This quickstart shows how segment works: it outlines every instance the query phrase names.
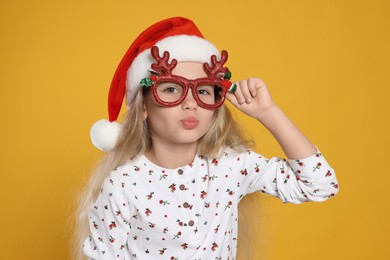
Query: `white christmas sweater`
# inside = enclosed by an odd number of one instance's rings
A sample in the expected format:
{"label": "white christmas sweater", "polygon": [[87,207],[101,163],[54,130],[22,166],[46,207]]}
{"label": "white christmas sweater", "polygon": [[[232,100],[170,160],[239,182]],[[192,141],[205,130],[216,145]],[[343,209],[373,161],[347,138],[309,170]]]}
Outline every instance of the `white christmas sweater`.
{"label": "white christmas sweater", "polygon": [[227,147],[219,159],[210,159],[197,155],[191,164],[175,169],[164,169],[152,163],[144,156],[140,156],[115,169],[105,181],[98,199],[89,212],[90,235],[84,242],[84,253],[91,259],[173,259],[178,260],[191,259],[195,260],[228,259],[232,260],[236,258],[237,242],[238,204],[246,194],[258,191],[280,198],[284,202],[299,203],[309,201],[323,201],[334,196],[338,190],[338,185],[334,171],[319,152],[312,156],[299,160],[286,160],[275,157],[269,160],[252,151],[239,153]]}

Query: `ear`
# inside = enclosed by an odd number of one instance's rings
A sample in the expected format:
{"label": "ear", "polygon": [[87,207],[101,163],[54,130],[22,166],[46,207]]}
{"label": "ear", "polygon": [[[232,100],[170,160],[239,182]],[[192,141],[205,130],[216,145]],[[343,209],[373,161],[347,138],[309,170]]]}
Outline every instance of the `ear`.
{"label": "ear", "polygon": [[145,103],[143,100],[142,111],[142,118],[144,122],[147,118],[147,112]]}

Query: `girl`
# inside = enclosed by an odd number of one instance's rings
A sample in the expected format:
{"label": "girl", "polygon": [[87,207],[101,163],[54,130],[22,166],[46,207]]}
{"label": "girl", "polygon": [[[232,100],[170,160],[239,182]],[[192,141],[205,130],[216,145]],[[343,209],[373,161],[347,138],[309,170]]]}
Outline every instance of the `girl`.
{"label": "girl", "polygon": [[[299,203],[307,201],[323,201],[337,194],[338,186],[334,171],[321,154],[273,102],[266,86],[262,80],[253,78],[233,83],[229,80],[230,72],[224,65],[227,60],[227,52],[219,53],[215,46],[205,40],[193,22],[184,18],[177,17],[158,22],[143,32],[130,47],[117,69],[110,88],[109,99],[109,121],[101,120],[92,127],[91,136],[94,145],[108,152],[90,181],[80,204],[79,235],[84,254],[91,259],[236,259],[238,204],[245,195],[257,191],[276,196],[284,202]],[[268,159],[250,150],[251,141],[245,139],[229,111],[224,105],[225,98],[245,114],[255,118],[275,136],[289,160],[277,158]],[[122,127],[116,121],[125,95],[128,112]]]}

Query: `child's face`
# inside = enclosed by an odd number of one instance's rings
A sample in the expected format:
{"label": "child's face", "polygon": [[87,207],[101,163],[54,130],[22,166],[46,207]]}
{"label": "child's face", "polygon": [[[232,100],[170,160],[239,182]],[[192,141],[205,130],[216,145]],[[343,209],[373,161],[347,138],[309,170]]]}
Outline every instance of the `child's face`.
{"label": "child's face", "polygon": [[[148,91],[145,98],[145,107],[148,124],[151,130],[154,143],[158,139],[161,141],[168,142],[175,144],[193,143],[198,141],[208,130],[212,123],[212,119],[215,111],[202,108],[198,105],[190,90],[184,101],[179,105],[172,107],[163,107],[155,101],[151,91]],[[203,64],[192,62],[184,62],[176,64],[178,65],[173,69],[172,74],[184,77],[188,79],[195,79],[205,77],[207,76],[203,68]]]}

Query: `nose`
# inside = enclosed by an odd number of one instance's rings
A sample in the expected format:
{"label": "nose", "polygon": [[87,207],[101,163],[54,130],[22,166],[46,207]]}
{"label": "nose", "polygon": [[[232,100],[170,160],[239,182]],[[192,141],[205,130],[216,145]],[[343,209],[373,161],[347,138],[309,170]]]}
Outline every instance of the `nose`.
{"label": "nose", "polygon": [[183,110],[197,110],[198,106],[198,105],[192,93],[192,88],[190,85],[190,89],[189,89],[186,97],[183,101],[181,105]]}

